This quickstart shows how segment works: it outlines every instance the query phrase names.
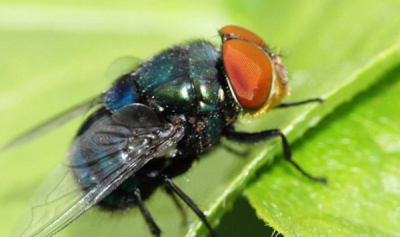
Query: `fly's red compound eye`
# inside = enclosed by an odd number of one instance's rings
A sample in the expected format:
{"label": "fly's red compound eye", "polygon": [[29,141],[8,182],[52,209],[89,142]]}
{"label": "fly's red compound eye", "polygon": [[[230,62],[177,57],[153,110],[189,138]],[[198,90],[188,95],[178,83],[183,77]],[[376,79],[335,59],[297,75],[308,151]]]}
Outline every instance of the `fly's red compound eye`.
{"label": "fly's red compound eye", "polygon": [[253,44],[242,40],[233,39],[226,41],[223,45],[222,54],[225,70],[229,79],[229,83],[232,89],[238,103],[244,108],[250,110],[256,110],[263,106],[263,105],[269,98],[273,80],[273,72],[271,60],[263,50]]}
{"label": "fly's red compound eye", "polygon": [[248,30],[241,27],[235,26],[225,26],[219,31],[223,38],[223,42],[229,39],[232,39],[237,38],[252,42],[257,45],[263,48],[268,48],[265,42],[258,36],[252,32]]}

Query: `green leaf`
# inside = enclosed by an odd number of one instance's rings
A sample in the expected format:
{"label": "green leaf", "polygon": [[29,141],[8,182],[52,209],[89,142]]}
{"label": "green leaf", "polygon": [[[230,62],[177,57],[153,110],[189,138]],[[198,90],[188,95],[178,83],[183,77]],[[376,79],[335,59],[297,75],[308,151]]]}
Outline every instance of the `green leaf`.
{"label": "green leaf", "polygon": [[293,144],[293,155],[300,164],[312,173],[326,176],[330,180],[327,186],[314,183],[297,174],[281,157],[274,166],[264,166],[256,172],[260,175],[250,183],[245,192],[251,203],[259,215],[274,228],[285,236],[400,236],[400,228],[398,224],[400,220],[399,198],[400,194],[400,132],[398,98],[398,92],[400,88],[400,67],[387,75],[369,90],[364,92],[357,96],[350,102],[339,107],[316,127],[307,132],[300,140]]}
{"label": "green leaf", "polygon": [[[293,142],[309,128],[338,106],[372,85],[391,70],[399,65],[397,26],[399,22],[399,2],[395,1],[304,1],[204,1],[193,3],[186,1],[152,1],[144,3],[137,1],[59,1],[55,2],[43,0],[33,3],[23,0],[3,0],[0,7],[0,118],[1,144],[50,117],[98,94],[112,82],[105,78],[106,70],[113,60],[122,56],[133,56],[145,59],[174,44],[193,38],[204,38],[219,44],[216,29],[228,24],[241,25],[257,33],[275,49],[280,49],[285,64],[289,70],[292,95],[286,101],[293,101],[321,96],[327,99],[324,106],[313,105],[274,111],[269,114],[255,118],[243,117],[239,126],[240,130],[256,131],[274,128],[282,128]],[[204,157],[186,174],[174,180],[203,210],[207,210],[209,220],[215,225],[242,192],[252,178],[256,178],[246,193],[249,197],[255,183],[265,171],[264,165],[271,161],[273,155],[281,152],[279,140],[248,146],[239,146],[241,150],[252,149],[246,158],[228,152],[221,147]],[[37,187],[63,157],[82,118],[41,139],[24,146],[0,154],[0,236],[8,236],[15,222]],[[151,236],[149,230],[137,209],[124,213],[105,214],[92,209],[56,236]],[[146,204],[165,236],[183,236],[188,228],[180,226],[181,220],[171,201],[159,190]],[[295,153],[294,158],[313,174],[331,174],[321,168],[327,164],[314,165]],[[280,178],[303,181],[310,187],[322,188],[318,184],[308,181],[291,169]],[[207,234],[207,230],[197,221],[191,227],[190,236]],[[190,222],[199,219],[187,209]],[[284,164],[273,164],[278,169],[290,166]]]}

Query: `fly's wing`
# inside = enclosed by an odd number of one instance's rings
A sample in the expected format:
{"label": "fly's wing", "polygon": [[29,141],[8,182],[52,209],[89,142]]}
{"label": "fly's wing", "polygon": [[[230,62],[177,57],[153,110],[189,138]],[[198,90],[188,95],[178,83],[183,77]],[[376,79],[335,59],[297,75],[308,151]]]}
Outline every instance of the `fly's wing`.
{"label": "fly's wing", "polygon": [[161,152],[181,139],[184,134],[184,128],[181,124],[162,123],[155,112],[142,104],[133,104],[124,107],[112,114],[105,110],[101,110],[93,115],[95,119],[88,118],[75,140],[68,156],[68,161],[59,165],[39,188],[15,227],[12,236],[50,236],[58,232],[95,205],[114,190],[124,181]]}
{"label": "fly's wing", "polygon": [[56,128],[61,126],[81,115],[85,113],[91,108],[98,105],[102,102],[103,96],[93,99],[82,104],[72,108],[55,117],[22,135],[22,136],[18,137],[4,146],[0,148],[0,152],[9,149],[22,145],[35,139],[51,131]]}
{"label": "fly's wing", "polygon": [[[91,100],[72,108],[53,118],[47,121],[17,138],[0,148],[0,152],[22,145],[31,141],[53,130],[82,115],[94,106],[102,104],[104,100],[104,94],[97,98]],[[126,74],[131,72],[138,68],[140,61],[138,58],[130,56],[126,56],[117,59],[110,65],[106,72],[106,76],[111,79],[115,80]]]}

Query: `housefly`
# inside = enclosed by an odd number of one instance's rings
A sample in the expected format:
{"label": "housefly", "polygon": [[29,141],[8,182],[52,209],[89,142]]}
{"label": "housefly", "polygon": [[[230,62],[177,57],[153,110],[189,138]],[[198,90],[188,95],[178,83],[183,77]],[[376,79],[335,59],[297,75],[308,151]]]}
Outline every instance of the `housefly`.
{"label": "housefly", "polygon": [[280,103],[288,93],[286,69],[278,55],[274,54],[261,38],[247,29],[235,26],[224,26],[219,32],[222,42],[221,48],[217,48],[207,41],[195,40],[169,48],[145,61],[138,64],[134,70],[128,71],[121,76],[104,92],[95,99],[76,107],[53,120],[37,128],[8,144],[4,149],[19,145],[36,137],[46,131],[68,121],[91,108],[94,112],[88,116],[78,131],[67,156],[38,190],[14,230],[13,236],[52,236],[67,226],[95,205],[107,211],[126,210],[137,206],[143,215],[153,235],[160,236],[161,231],[146,208],[144,200],[148,199],[159,186],[166,186],[169,195],[179,197],[189,206],[207,227],[211,236],[217,236],[204,214],[195,204],[171,179],[186,172],[196,160],[219,144],[221,138],[244,143],[253,143],[273,138],[280,137],[282,141],[285,159],[306,176],[314,180],[325,182],[325,179],[311,176],[292,160],[289,145],[283,133],[278,128],[255,133],[235,132],[235,123],[239,113],[245,113],[251,116],[258,116],[273,108],[294,106],[310,102],[321,102],[320,98],[287,104]]}

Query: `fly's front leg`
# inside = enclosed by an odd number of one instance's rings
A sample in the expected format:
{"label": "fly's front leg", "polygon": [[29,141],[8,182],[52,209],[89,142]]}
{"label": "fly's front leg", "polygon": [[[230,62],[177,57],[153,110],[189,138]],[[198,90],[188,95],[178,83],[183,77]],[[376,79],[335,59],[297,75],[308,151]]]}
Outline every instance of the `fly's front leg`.
{"label": "fly's front leg", "polygon": [[244,143],[253,143],[262,141],[277,137],[281,137],[282,141],[284,157],[289,162],[300,172],[307,177],[311,179],[319,182],[326,183],[327,181],[325,178],[315,177],[309,174],[300,167],[297,163],[292,160],[291,149],[287,140],[283,133],[278,129],[274,129],[255,133],[251,133],[237,132],[230,130],[224,131],[223,135],[229,140]]}
{"label": "fly's front leg", "polygon": [[274,108],[284,108],[297,106],[309,103],[312,103],[317,102],[321,104],[323,103],[323,100],[320,98],[312,98],[314,99],[310,99],[302,101],[289,103],[282,103]]}

